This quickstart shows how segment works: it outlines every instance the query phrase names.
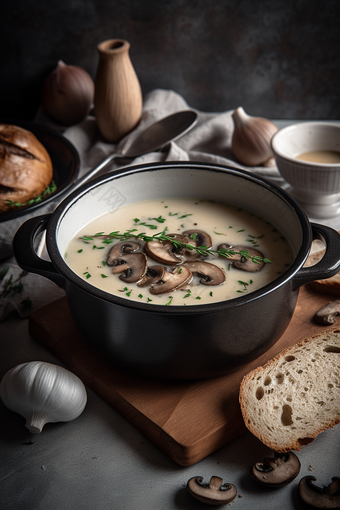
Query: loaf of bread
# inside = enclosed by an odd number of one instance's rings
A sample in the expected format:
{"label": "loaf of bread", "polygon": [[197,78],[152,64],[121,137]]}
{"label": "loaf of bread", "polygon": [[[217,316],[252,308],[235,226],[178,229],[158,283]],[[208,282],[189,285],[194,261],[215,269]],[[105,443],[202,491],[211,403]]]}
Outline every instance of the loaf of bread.
{"label": "loaf of bread", "polygon": [[302,446],[312,442],[317,435],[340,422],[340,327],[334,327],[324,331],[317,335],[305,339],[286,349],[263,366],[253,370],[243,378],[240,388],[239,399],[244,422],[248,429],[266,445],[278,453],[283,453],[292,450],[300,450]]}
{"label": "loaf of bread", "polygon": [[33,133],[17,126],[5,124],[0,124],[0,213],[6,212],[13,207],[6,201],[10,201],[22,204],[41,194],[51,182],[53,175],[53,171],[51,159],[48,152]]}
{"label": "loaf of bread", "polygon": [[[307,284],[307,287],[319,293],[340,296],[340,271],[332,277],[326,279],[320,280],[315,280]],[[304,267],[308,267],[314,265],[321,260],[325,252],[325,249],[321,249],[310,254],[306,262]]]}

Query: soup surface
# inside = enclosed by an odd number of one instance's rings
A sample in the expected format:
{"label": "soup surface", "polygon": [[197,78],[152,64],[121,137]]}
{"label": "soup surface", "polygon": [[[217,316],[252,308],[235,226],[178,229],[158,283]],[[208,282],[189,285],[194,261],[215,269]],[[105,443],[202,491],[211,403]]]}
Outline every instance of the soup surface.
{"label": "soup surface", "polygon": [[296,159],[312,162],[329,164],[340,163],[340,152],[336,151],[326,150],[320,150],[318,151],[314,151],[306,152],[296,156]]}
{"label": "soup surface", "polygon": [[[91,222],[71,240],[64,255],[66,262],[73,271],[89,283],[105,291],[131,300],[152,304],[171,305],[194,305],[210,303],[232,299],[259,289],[276,278],[286,270],[293,260],[292,250],[286,239],[272,224],[250,212],[233,206],[199,199],[175,199],[153,200],[131,204],[105,214]],[[181,235],[188,230],[200,230],[210,235],[213,253],[206,257],[198,257],[198,262],[203,261],[208,262],[218,267],[217,271],[224,279],[223,283],[212,285],[207,276],[195,271],[196,266],[192,266],[192,277],[178,289],[155,294],[152,285],[142,287],[138,283],[127,283],[124,278],[130,274],[124,271],[115,275],[112,271],[121,270],[124,260],[109,266],[107,262],[110,249],[122,241],[106,236],[114,231],[116,236],[129,231],[133,234],[144,233],[151,237],[160,233]],[[234,267],[235,261],[220,257],[215,253],[224,242],[234,248],[238,252],[254,249],[263,258],[269,259],[270,263],[252,264],[256,271],[248,271]],[[148,267],[164,266],[168,274],[185,273],[190,263],[181,260],[173,265],[162,263],[147,256]],[[145,242],[137,239],[130,240],[141,245],[139,251],[145,250]],[[195,234],[189,238],[189,243],[200,245]],[[197,256],[195,248],[189,255]],[[200,282],[205,279],[206,285]]]}

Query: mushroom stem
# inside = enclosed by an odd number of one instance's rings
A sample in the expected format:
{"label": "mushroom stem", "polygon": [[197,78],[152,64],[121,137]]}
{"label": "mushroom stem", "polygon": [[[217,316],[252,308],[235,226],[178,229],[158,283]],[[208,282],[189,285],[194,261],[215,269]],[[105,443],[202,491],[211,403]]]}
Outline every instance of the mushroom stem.
{"label": "mushroom stem", "polygon": [[229,503],[237,496],[237,488],[232,484],[226,483],[222,484],[223,480],[222,478],[216,476],[212,476],[209,484],[203,484],[203,477],[199,476],[189,479],[187,486],[188,490],[191,495],[198,500],[204,503],[212,505],[221,505]]}
{"label": "mushroom stem", "polygon": [[328,486],[321,488],[315,485],[311,482],[316,481],[316,478],[312,476],[306,476],[300,480],[299,487],[299,493],[302,500],[306,503],[316,508],[335,509],[340,507],[340,477],[333,477],[331,482]]}

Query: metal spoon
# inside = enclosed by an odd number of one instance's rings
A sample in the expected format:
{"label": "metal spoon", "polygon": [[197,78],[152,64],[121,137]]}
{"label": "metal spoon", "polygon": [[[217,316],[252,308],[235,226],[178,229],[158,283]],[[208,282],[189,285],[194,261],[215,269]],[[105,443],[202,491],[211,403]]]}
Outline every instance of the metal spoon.
{"label": "metal spoon", "polygon": [[192,110],[183,110],[165,117],[156,122],[143,131],[130,145],[126,147],[119,153],[115,153],[111,154],[98,165],[83,176],[71,186],[67,190],[68,194],[76,189],[89,180],[116,158],[133,158],[159,149],[168,143],[182,136],[190,130],[197,122],[198,114]]}

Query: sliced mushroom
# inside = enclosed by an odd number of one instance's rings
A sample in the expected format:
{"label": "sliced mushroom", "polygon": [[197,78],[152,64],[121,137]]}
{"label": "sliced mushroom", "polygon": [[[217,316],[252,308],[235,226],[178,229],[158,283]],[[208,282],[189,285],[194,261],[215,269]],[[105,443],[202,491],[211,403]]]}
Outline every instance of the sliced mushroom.
{"label": "sliced mushroom", "polygon": [[158,262],[169,265],[175,265],[181,263],[181,257],[176,255],[173,251],[174,247],[171,241],[157,242],[159,241],[150,241],[145,243],[144,249],[145,253],[152,259]]}
{"label": "sliced mushroom", "polygon": [[234,500],[237,494],[237,489],[233,484],[227,483],[222,484],[223,480],[222,478],[216,476],[212,476],[209,484],[203,484],[203,477],[198,476],[190,479],[187,484],[187,489],[192,496],[201,502],[212,505],[220,505],[227,504]]}
{"label": "sliced mushroom", "polygon": [[[261,270],[265,263],[261,260],[255,262],[239,253],[231,255],[223,256],[219,256],[227,260],[233,261],[233,267],[250,272],[257,272]],[[232,246],[224,243],[218,246],[218,250],[226,249],[227,250],[231,250],[236,252],[240,252],[244,251],[248,252],[250,257],[257,257],[264,258],[263,254],[257,250],[253,248],[244,246]]]}
{"label": "sliced mushroom", "polygon": [[299,493],[302,500],[306,503],[316,508],[335,509],[340,507],[340,477],[333,477],[331,483],[326,487],[321,488],[311,483],[317,479],[312,476],[306,476],[300,480],[299,487]]}
{"label": "sliced mushroom", "polygon": [[194,235],[196,234],[195,240],[197,244],[195,245],[200,246],[204,246],[209,248],[212,247],[212,241],[210,235],[203,231],[199,230],[191,229],[192,230],[187,230],[182,232],[182,234],[189,237]]}
{"label": "sliced mushroom", "polygon": [[112,273],[117,274],[122,273],[119,278],[123,281],[129,283],[137,282],[145,276],[147,269],[147,258],[145,254],[141,252],[138,253],[124,254],[112,260],[112,266],[113,264]]}
{"label": "sliced mushroom", "polygon": [[188,236],[181,234],[176,234],[171,233],[167,236],[176,241],[189,245],[193,247],[192,249],[188,248],[176,248],[175,244],[172,249],[180,259],[182,263],[195,260],[200,256],[195,249],[198,245],[196,240],[192,239]]}
{"label": "sliced mushroom", "polygon": [[156,283],[162,279],[166,270],[164,266],[156,265],[154,266],[149,266],[147,269],[146,273],[143,277],[137,284],[137,286],[142,287],[146,287],[152,285]]}
{"label": "sliced mushroom", "polygon": [[193,262],[188,262],[187,264],[190,269],[192,273],[200,277],[200,283],[207,285],[219,285],[225,282],[225,275],[221,269],[215,265],[208,262],[200,261],[195,261]]}
{"label": "sliced mushroom", "polygon": [[339,315],[340,313],[340,300],[334,300],[321,309],[316,313],[314,317],[316,321],[320,324],[325,325],[329,325],[334,324],[335,320],[335,317]]}
{"label": "sliced mushroom", "polygon": [[255,464],[252,468],[251,475],[258,482],[269,487],[280,487],[286,485],[292,481],[298,474],[300,472],[301,466],[300,462],[296,455],[291,452],[281,454],[275,453],[275,458],[266,458],[261,462]]}
{"label": "sliced mushroom", "polygon": [[140,247],[139,243],[128,241],[122,241],[112,246],[109,252],[106,262],[106,264],[110,266],[114,265],[113,261],[124,253],[132,253],[137,251]]}
{"label": "sliced mushroom", "polygon": [[186,266],[180,266],[175,267],[171,272],[165,270],[164,274],[161,280],[158,280],[155,284],[151,285],[150,292],[155,295],[161,294],[177,290],[185,285],[190,282],[192,278],[192,274],[190,269]]}

